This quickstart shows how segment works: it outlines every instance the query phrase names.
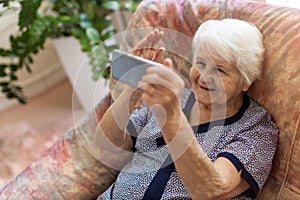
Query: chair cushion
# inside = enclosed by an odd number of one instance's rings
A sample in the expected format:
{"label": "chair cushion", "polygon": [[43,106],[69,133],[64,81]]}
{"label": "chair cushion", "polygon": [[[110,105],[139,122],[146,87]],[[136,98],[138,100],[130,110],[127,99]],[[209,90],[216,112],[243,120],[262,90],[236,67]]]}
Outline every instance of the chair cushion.
{"label": "chair cushion", "polygon": [[109,95],[99,103],[94,112],[90,114],[77,123],[73,129],[67,132],[49,149],[30,165],[6,186],[0,190],[0,199],[11,200],[21,199],[28,200],[34,199],[39,200],[53,199],[57,200],[70,199],[96,199],[98,195],[111,185],[118,173],[118,171],[103,164],[98,160],[93,151],[100,151],[100,149],[95,150],[88,144],[93,144],[94,130],[97,125],[97,121],[101,118],[111,102]]}

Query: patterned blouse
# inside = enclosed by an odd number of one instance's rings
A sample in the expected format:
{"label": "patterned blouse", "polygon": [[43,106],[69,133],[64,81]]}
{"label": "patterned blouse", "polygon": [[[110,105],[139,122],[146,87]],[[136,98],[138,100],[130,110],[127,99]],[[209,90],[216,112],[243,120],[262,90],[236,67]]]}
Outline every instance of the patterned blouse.
{"label": "patterned blouse", "polygon": [[[233,116],[228,118],[207,123],[192,127],[201,146],[211,160],[213,161],[220,157],[225,157],[231,161],[238,171],[242,170],[242,176],[251,187],[239,196],[232,198],[234,200],[238,200],[251,199],[257,196],[267,179],[271,169],[273,157],[277,146],[278,134],[278,130],[269,113],[246,95],[244,93],[243,98],[243,104],[238,112]],[[169,154],[167,147],[159,141],[161,141],[162,135],[154,117],[149,110],[147,106],[143,105],[143,107],[133,112],[131,119],[138,134],[135,145],[136,150],[131,161],[122,169],[113,185],[106,191],[98,197],[98,200],[111,199],[119,200],[124,199],[138,200],[139,199],[147,199],[144,196],[154,178],[159,174],[159,170]],[[161,199],[191,199],[176,170],[173,170],[167,180],[166,185],[162,193]],[[182,108],[186,105],[190,95],[194,95],[190,89],[185,89],[181,101]]]}

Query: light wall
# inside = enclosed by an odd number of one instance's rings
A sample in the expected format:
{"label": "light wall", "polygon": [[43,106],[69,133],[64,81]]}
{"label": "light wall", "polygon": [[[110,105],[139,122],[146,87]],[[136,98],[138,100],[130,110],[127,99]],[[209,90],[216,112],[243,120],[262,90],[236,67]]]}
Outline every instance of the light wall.
{"label": "light wall", "polygon": [[[19,83],[23,88],[26,96],[31,97],[39,94],[45,91],[53,86],[65,78],[66,76],[59,59],[53,46],[51,40],[48,40],[45,45],[45,49],[38,54],[34,56],[34,63],[35,64],[31,65],[32,72],[30,75],[25,69],[17,73],[19,79]],[[8,48],[9,46],[9,35],[17,33],[18,27],[17,23],[18,19],[18,12],[10,12],[5,15],[0,17],[0,46]],[[0,91],[0,111],[8,107],[17,103],[15,100],[8,100]],[[1,58],[1,62],[3,62],[3,58]]]}

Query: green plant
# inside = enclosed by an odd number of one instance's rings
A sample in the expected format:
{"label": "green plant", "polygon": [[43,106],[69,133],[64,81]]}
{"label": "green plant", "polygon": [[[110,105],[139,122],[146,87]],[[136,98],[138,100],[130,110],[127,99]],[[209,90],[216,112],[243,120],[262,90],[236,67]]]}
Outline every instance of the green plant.
{"label": "green plant", "polygon": [[19,1],[15,0],[0,0],[0,4],[3,8],[0,12],[0,16],[9,9],[18,9],[17,2],[20,6],[19,19],[18,23],[19,27],[18,35],[10,35],[10,48],[6,49],[0,47],[0,57],[5,59],[1,59],[0,64],[0,87],[2,92],[10,99],[16,99],[21,103],[26,103],[26,97],[21,86],[17,84],[18,79],[17,72],[24,68],[31,74],[30,66],[33,62],[33,55],[43,49],[47,38],[56,38],[69,35],[74,37],[79,40],[82,50],[88,54],[93,73],[93,79],[97,81],[100,76],[106,79],[109,77],[110,69],[109,54],[113,48],[117,47],[113,44],[107,44],[103,42],[113,36],[116,32],[112,25],[111,14],[117,10],[125,10],[130,12],[134,12],[138,4],[142,0],[111,0],[107,1],[99,0],[47,0],[53,4],[47,6],[41,11],[42,0],[23,0]]}

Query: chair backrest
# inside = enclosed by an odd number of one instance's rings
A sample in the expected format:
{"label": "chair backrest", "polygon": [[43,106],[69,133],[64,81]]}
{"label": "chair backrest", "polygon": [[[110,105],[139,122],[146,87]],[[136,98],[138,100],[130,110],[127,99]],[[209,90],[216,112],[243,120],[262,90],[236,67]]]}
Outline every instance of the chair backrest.
{"label": "chair backrest", "polygon": [[[209,19],[236,18],[245,20],[251,22],[257,26],[263,34],[265,49],[265,57],[263,75],[261,79],[253,84],[248,93],[271,113],[280,130],[279,145],[275,157],[271,175],[258,198],[259,199],[300,199],[300,101],[300,10],[296,9],[276,6],[252,1],[230,0],[207,0],[203,1],[189,0],[144,0],[140,5],[129,23],[128,30],[132,30],[145,27],[159,27],[173,30],[184,34],[187,38],[192,38],[198,26],[203,22]],[[189,39],[185,41],[181,39],[175,38],[167,38],[174,42],[174,50],[191,48]],[[180,70],[186,76],[189,69],[189,64],[185,63],[182,58],[175,58],[179,72]]]}

